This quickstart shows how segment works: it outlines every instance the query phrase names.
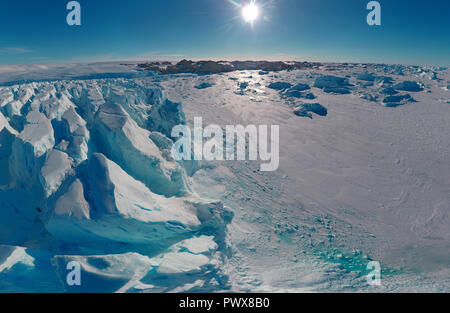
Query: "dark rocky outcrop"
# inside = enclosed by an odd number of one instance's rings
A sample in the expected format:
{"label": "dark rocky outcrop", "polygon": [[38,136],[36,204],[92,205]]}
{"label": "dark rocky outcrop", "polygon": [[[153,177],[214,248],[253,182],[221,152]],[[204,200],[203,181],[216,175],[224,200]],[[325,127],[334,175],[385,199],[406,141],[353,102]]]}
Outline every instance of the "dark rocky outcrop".
{"label": "dark rocky outcrop", "polygon": [[248,70],[259,70],[261,75],[277,71],[301,69],[311,69],[318,68],[323,65],[321,63],[299,62],[267,61],[234,61],[230,62],[226,61],[197,61],[183,60],[175,64],[164,62],[165,63],[158,62],[154,62],[138,64],[139,67],[146,70],[158,72],[162,74],[173,74],[188,73],[205,74],[224,73],[233,71]]}

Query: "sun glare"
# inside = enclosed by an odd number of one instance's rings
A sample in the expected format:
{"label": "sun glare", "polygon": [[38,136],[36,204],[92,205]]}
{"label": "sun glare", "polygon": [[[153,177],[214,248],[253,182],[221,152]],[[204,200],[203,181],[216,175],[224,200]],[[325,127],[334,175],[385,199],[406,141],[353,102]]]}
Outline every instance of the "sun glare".
{"label": "sun glare", "polygon": [[258,18],[259,14],[259,9],[257,5],[252,1],[252,2],[245,6],[242,10],[242,15],[244,19],[244,21],[248,23],[252,23]]}

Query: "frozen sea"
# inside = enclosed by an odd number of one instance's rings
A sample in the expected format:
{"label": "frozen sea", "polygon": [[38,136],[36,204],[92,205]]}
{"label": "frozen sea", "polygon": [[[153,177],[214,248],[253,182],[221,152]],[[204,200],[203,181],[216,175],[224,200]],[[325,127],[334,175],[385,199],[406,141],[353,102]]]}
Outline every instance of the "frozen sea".
{"label": "frozen sea", "polygon": [[[218,292],[450,292],[450,69],[435,67],[364,64],[325,64],[312,68],[275,72],[244,70],[205,75],[191,73],[163,75],[139,69],[136,64],[111,63],[2,66],[0,71],[0,291],[80,292]],[[202,117],[204,125],[280,125],[280,165],[276,172],[262,172],[258,161],[220,161],[176,162],[169,153],[173,142],[170,130],[179,123],[192,126],[195,117]],[[81,286],[67,286],[67,265],[71,261],[81,265]],[[381,264],[381,287],[367,284],[368,264],[372,260]]]}

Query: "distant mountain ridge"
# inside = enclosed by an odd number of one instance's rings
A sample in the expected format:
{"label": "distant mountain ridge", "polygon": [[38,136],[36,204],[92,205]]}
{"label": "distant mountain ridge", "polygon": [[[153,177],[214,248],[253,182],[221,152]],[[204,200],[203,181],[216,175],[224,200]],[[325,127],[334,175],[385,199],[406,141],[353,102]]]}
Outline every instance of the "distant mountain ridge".
{"label": "distant mountain ridge", "polygon": [[156,71],[165,74],[194,73],[201,74],[222,73],[243,70],[279,71],[285,70],[306,69],[312,69],[321,67],[323,63],[312,62],[306,62],[265,61],[212,61],[210,60],[194,61],[184,59],[175,64],[168,62],[154,62],[137,64],[139,67],[150,71]]}

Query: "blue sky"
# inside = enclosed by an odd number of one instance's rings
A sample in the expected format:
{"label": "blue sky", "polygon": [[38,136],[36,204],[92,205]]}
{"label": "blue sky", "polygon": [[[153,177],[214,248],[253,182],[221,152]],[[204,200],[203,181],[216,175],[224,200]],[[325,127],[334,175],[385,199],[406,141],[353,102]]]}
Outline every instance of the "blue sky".
{"label": "blue sky", "polygon": [[253,26],[243,21],[239,4],[247,4],[249,0],[81,0],[82,26],[68,26],[66,22],[68,0],[2,0],[0,6],[0,64],[44,63],[51,62],[82,62],[130,59],[179,59],[183,58],[204,59],[290,59],[330,61],[373,62],[416,64],[450,65],[450,0],[380,0],[382,8],[382,26],[369,27],[366,22],[368,0],[258,0],[262,13]]}

